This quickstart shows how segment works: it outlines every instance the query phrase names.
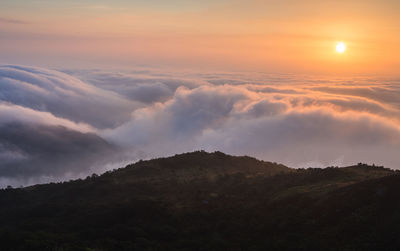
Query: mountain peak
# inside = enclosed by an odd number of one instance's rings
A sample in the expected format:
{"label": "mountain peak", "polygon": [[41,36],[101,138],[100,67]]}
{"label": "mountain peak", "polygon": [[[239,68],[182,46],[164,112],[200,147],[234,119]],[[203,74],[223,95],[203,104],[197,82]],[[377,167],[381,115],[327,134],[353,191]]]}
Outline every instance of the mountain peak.
{"label": "mountain peak", "polygon": [[293,170],[283,165],[275,163],[263,161],[247,156],[233,156],[218,151],[210,153],[203,150],[178,154],[173,156],[144,161],[139,161],[133,164],[126,166],[126,168],[118,170],[115,174],[118,176],[129,176],[138,179],[149,178],[154,180],[154,178],[169,179],[178,179],[189,180],[197,178],[208,178],[213,179],[219,176],[238,174],[249,176],[259,176],[274,175],[280,173],[292,172]]}

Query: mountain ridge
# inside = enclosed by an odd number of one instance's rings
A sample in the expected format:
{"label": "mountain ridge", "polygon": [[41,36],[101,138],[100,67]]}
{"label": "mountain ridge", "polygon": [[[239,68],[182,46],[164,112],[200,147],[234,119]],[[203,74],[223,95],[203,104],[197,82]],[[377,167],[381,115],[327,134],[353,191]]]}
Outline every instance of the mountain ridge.
{"label": "mountain ridge", "polygon": [[[388,250],[393,247],[400,247],[400,243],[395,238],[400,231],[395,231],[400,221],[400,203],[396,201],[400,187],[399,171],[363,164],[340,168],[336,167],[324,168],[293,169],[280,164],[259,160],[246,156],[237,157],[218,152],[209,153],[202,151],[197,151],[164,158],[137,162],[99,176],[93,175],[86,178],[67,182],[46,184],[14,189],[4,189],[0,191],[0,241],[6,249],[13,250],[257,250],[261,249],[282,250],[328,250],[349,249],[366,250],[370,247],[383,247]],[[374,228],[380,231],[371,237]],[[334,240],[341,235],[341,241]],[[369,246],[362,244],[368,240]]]}

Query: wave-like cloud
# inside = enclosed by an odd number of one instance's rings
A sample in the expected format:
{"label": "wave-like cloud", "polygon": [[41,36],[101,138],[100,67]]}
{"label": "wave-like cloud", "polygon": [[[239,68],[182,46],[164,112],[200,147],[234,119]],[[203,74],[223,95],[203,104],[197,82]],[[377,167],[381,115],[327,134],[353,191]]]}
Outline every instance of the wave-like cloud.
{"label": "wave-like cloud", "polygon": [[296,167],[344,165],[362,162],[381,164],[393,168],[400,168],[400,97],[400,83],[393,80],[365,79],[319,79],[286,75],[276,76],[257,74],[178,74],[147,71],[115,72],[93,71],[68,71],[64,73],[46,69],[15,66],[1,66],[0,72],[0,180],[23,184],[52,179],[58,180],[104,170],[117,161],[166,155],[198,149],[219,150],[235,154],[246,154]]}
{"label": "wave-like cloud", "polygon": [[56,116],[68,119],[78,123],[86,123],[99,128],[105,128],[118,125],[129,119],[130,113],[136,104],[113,92],[107,91],[85,83],[74,77],[57,71],[39,68],[16,66],[0,66],[0,81],[1,87],[0,100],[40,111],[50,112]]}
{"label": "wave-like cloud", "polygon": [[358,98],[341,97],[343,102],[334,102],[329,98],[313,93],[307,93],[299,95],[269,95],[249,90],[243,86],[220,85],[222,86],[202,86],[191,90],[184,88],[177,90],[174,96],[167,102],[134,111],[132,121],[116,129],[104,132],[105,137],[119,144],[134,146],[140,145],[142,150],[160,155],[172,154],[176,151],[182,151],[196,149],[221,150],[236,154],[250,154],[265,159],[279,161],[293,166],[316,165],[349,164],[362,161],[373,163],[384,163],[394,168],[400,164],[396,154],[400,149],[400,127],[396,111],[391,107],[376,104],[376,101],[366,102],[361,108]]}

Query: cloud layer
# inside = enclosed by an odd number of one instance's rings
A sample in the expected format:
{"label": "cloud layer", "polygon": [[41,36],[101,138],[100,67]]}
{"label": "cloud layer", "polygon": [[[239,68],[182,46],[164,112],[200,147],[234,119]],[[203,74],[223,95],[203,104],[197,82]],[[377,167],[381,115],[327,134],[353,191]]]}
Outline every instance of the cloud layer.
{"label": "cloud layer", "polygon": [[128,118],[130,113],[135,106],[133,102],[127,100],[115,93],[101,89],[85,83],[74,77],[60,72],[45,69],[17,66],[2,66],[0,69],[0,77],[1,85],[0,100],[39,111],[47,111],[58,117],[65,118],[78,123],[86,123],[101,128],[111,127],[119,124],[123,122]]}
{"label": "cloud layer", "polygon": [[0,66],[0,179],[3,183],[24,184],[45,180],[58,180],[103,171],[118,162],[161,156],[199,149],[223,151],[234,154],[246,154],[296,167],[344,165],[362,162],[381,164],[393,168],[400,168],[400,97],[400,81],[374,78],[328,79],[302,76],[230,73],[206,74],[184,73],[169,73],[147,70],[126,72],[88,71],[57,71],[30,67],[12,66]]}

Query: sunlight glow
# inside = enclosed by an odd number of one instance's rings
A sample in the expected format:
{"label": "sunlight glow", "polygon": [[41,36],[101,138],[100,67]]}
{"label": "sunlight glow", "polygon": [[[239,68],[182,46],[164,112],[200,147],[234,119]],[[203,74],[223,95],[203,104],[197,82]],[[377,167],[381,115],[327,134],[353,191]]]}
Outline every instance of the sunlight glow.
{"label": "sunlight glow", "polygon": [[346,44],[342,42],[338,42],[336,46],[336,51],[339,53],[344,53],[346,49]]}

